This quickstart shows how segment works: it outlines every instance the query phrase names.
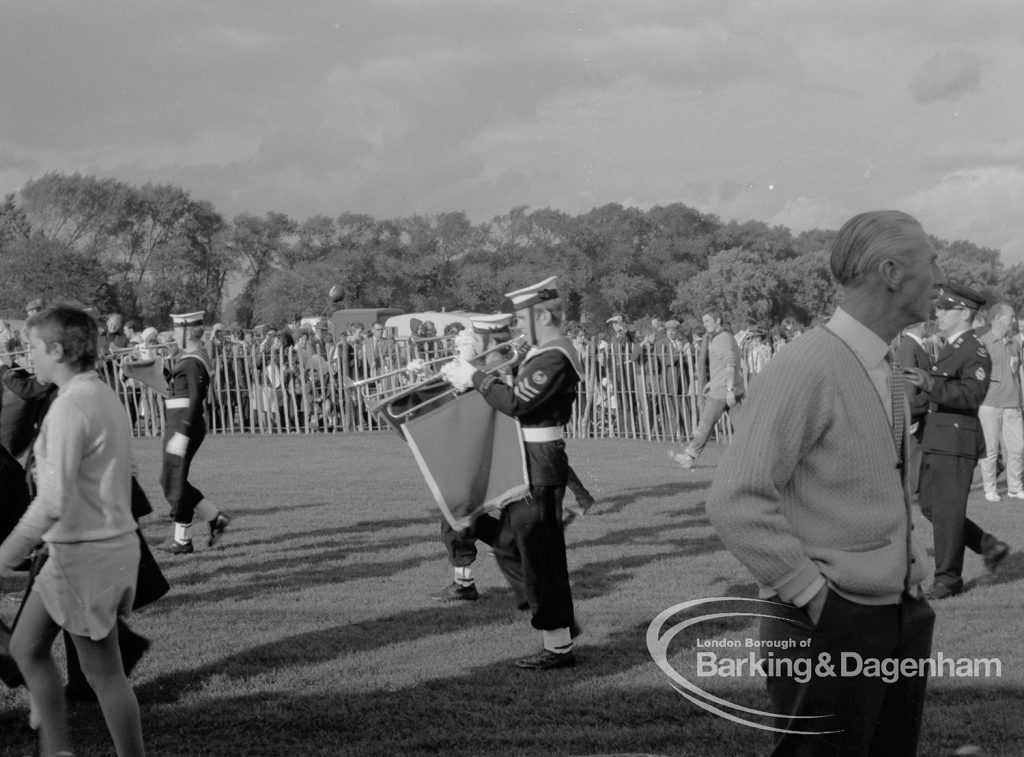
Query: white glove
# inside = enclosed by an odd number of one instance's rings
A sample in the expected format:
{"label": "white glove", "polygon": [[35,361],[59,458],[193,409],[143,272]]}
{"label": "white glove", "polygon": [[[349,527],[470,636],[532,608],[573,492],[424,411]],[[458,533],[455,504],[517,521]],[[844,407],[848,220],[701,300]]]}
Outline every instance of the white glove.
{"label": "white glove", "polygon": [[414,374],[421,375],[425,372],[426,366],[423,360],[417,358],[409,361],[406,367],[406,371]]}
{"label": "white glove", "polygon": [[473,383],[472,379],[477,369],[460,357],[443,365],[440,371],[440,375],[454,387],[459,391],[463,391],[472,387]]}
{"label": "white glove", "polygon": [[457,334],[454,339],[454,345],[455,351],[459,358],[464,360],[468,360],[476,356],[477,352],[476,345],[476,340],[473,334],[468,329],[464,329]]}
{"label": "white glove", "polygon": [[165,449],[168,454],[184,457],[187,450],[189,439],[187,436],[179,432],[175,432],[171,439],[168,442]]}

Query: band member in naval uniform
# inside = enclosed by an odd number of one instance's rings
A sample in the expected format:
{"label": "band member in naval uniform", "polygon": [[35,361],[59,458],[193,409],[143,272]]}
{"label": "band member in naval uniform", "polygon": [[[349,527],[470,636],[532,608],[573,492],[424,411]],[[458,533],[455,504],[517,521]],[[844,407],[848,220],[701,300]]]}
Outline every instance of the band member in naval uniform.
{"label": "band member in naval uniform", "polygon": [[935,306],[937,324],[947,341],[930,373],[920,368],[907,368],[907,379],[926,395],[928,402],[921,445],[924,453],[920,476],[920,503],[922,511],[933,523],[935,570],[934,584],[928,594],[929,599],[940,600],[960,594],[964,587],[962,575],[965,546],[982,556],[986,569],[994,571],[1010,551],[1008,545],[987,533],[965,515],[976,461],[985,453],[984,435],[978,419],[978,410],[986,395],[990,383],[991,360],[987,350],[979,341],[971,328],[973,317],[986,300],[981,294],[964,285],[948,282],[941,290]]}
{"label": "band member in naval uniform", "polygon": [[190,554],[194,552],[191,529],[195,517],[207,522],[209,529],[208,546],[214,546],[228,527],[230,519],[206,499],[202,493],[188,481],[191,463],[205,436],[204,404],[209,386],[212,364],[203,343],[202,311],[171,315],[178,341],[183,350],[174,364],[169,381],[169,395],[166,401],[165,445],[161,482],[174,522],[174,534],[168,550],[174,554]]}
{"label": "band member in naval uniform", "polygon": [[520,365],[514,384],[508,386],[497,376],[479,371],[462,358],[446,364],[440,371],[456,388],[475,388],[494,409],[521,421],[530,483],[530,495],[503,508],[499,519],[479,518],[477,524],[477,538],[491,545],[500,568],[531,611],[531,625],[543,634],[543,651],[516,661],[515,666],[533,671],[575,666],[572,638],[576,629],[562,523],[562,502],[569,473],[562,427],[569,421],[582,371],[574,345],[562,333],[563,308],[555,286],[555,276],[532,286],[508,294],[520,329],[534,345]]}

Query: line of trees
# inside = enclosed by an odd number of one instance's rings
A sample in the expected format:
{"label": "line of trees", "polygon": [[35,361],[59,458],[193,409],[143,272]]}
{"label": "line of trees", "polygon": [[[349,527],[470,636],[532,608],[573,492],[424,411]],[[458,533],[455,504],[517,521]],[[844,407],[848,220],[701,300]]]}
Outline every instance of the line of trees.
{"label": "line of trees", "polygon": [[[0,203],[0,314],[21,315],[27,297],[75,298],[104,312],[119,312],[159,327],[168,326],[168,312],[204,309],[212,316],[247,327],[259,323],[281,323],[324,311],[330,285],[338,282],[346,293],[340,307],[397,307],[411,311],[453,309],[491,311],[501,307],[503,292],[559,272],[571,319],[599,326],[614,312],[635,320],[645,315],[673,316],[695,324],[705,306],[721,306],[735,326],[750,321],[767,326],[791,316],[804,323],[833,309],[837,292],[828,272],[828,253],[835,231],[814,229],[794,236],[789,229],[756,221],[728,222],[678,203],[644,210],[609,204],[574,217],[556,210],[517,207],[485,224],[472,224],[462,211],[382,220],[347,211],[334,218],[318,215],[301,222],[277,211],[260,216],[242,213],[229,222],[209,202],[193,200],[185,189],[168,184],[133,186],[117,180],[77,174],[50,173],[30,182]],[[1005,267],[998,251],[969,243],[934,239],[944,272],[951,277],[1018,305],[1024,303],[1024,263]],[[243,282],[239,295],[225,302],[228,279]]]}

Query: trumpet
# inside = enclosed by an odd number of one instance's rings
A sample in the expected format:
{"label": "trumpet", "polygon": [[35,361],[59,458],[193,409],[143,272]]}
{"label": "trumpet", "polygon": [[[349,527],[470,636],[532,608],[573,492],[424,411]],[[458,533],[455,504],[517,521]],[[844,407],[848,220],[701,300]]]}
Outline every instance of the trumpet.
{"label": "trumpet", "polygon": [[141,351],[152,353],[159,351],[169,351],[172,347],[165,343],[137,343],[130,346],[119,348],[112,348],[106,357],[117,360],[123,360],[130,357],[134,353],[137,357]]}
{"label": "trumpet", "polygon": [[19,356],[26,357],[30,354],[30,349],[25,349],[21,350],[17,350],[4,352],[0,352],[0,361],[6,361],[8,360],[12,361]]}
{"label": "trumpet", "polygon": [[[428,376],[412,383],[395,383],[400,378],[411,371],[406,367],[348,384],[348,389],[358,391],[367,403],[367,410],[372,413],[382,413],[391,419],[400,422],[420,413],[428,406],[446,401],[460,393],[439,374]],[[520,361],[527,345],[526,338],[521,336],[493,346],[474,355],[468,362],[475,363],[494,354],[504,355],[500,362],[480,367],[487,374],[497,373],[511,367]],[[457,359],[451,355],[427,361],[418,361],[421,367],[427,369]],[[413,403],[396,410],[399,402],[409,399]],[[416,395],[425,396],[421,400]]]}

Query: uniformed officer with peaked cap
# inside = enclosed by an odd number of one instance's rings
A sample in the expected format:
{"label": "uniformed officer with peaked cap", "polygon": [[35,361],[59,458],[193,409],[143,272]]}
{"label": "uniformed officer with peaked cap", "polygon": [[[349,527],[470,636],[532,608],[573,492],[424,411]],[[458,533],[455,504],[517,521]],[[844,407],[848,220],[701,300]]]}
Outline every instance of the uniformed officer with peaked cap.
{"label": "uniformed officer with peaked cap", "polygon": [[939,291],[935,303],[936,321],[946,340],[930,373],[920,368],[906,369],[907,379],[925,393],[928,403],[921,443],[924,452],[920,475],[920,501],[922,512],[932,521],[934,534],[935,581],[928,598],[940,600],[963,592],[962,570],[965,546],[982,555],[987,570],[994,571],[1009,552],[1007,545],[966,517],[966,508],[975,466],[985,448],[983,432],[978,419],[978,410],[988,391],[991,369],[990,355],[971,329],[973,317],[986,300],[983,295],[965,285],[948,281]]}
{"label": "uniformed officer with peaked cap", "polygon": [[165,446],[161,476],[161,484],[174,521],[174,535],[168,550],[174,554],[190,554],[194,551],[191,530],[196,514],[209,525],[209,546],[213,546],[222,536],[230,522],[229,518],[207,500],[202,493],[188,481],[191,462],[205,437],[206,430],[204,407],[213,366],[203,343],[203,311],[170,315],[182,349],[171,371],[165,409]]}

